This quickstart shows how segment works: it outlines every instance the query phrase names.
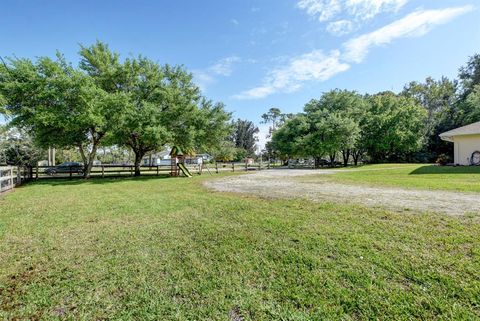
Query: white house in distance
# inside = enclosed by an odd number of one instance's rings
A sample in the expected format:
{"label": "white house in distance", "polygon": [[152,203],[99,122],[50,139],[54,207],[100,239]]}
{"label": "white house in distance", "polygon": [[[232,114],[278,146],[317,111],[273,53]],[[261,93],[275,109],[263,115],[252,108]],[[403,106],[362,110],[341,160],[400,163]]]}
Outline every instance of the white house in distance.
{"label": "white house in distance", "polygon": [[[147,155],[143,158],[142,165],[144,166],[171,165],[171,160],[170,154],[171,148],[166,146],[164,150],[151,154]],[[198,154],[194,157],[187,157],[184,161],[188,164],[202,164],[203,162],[207,162],[211,160],[212,156],[206,153]]]}
{"label": "white house in distance", "polygon": [[454,143],[454,164],[459,165],[480,165],[480,121],[472,124],[448,131],[439,135],[442,140],[448,141]]}

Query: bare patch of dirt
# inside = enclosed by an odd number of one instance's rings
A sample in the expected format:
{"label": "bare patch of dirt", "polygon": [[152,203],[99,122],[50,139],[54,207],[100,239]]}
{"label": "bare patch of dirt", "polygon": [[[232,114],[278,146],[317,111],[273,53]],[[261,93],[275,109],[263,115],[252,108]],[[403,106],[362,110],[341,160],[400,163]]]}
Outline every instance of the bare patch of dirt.
{"label": "bare patch of dirt", "polygon": [[249,194],[254,196],[274,198],[303,198],[315,201],[330,201],[361,204],[371,207],[379,207],[397,211],[431,212],[452,215],[463,215],[471,213],[480,213],[480,195],[476,193],[467,193],[444,191],[417,190],[388,187],[375,187],[354,185],[330,182],[325,182],[321,184],[316,183],[300,182],[295,177],[307,175],[330,174],[335,174],[336,170],[311,170],[278,169],[274,170],[268,170],[237,176],[231,176],[205,182],[205,186],[216,191]]}

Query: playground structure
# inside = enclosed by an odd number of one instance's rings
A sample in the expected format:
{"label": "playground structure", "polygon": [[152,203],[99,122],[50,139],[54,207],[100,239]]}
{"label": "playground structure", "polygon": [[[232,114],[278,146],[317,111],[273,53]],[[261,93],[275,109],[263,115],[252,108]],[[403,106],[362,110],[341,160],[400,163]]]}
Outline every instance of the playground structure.
{"label": "playground structure", "polygon": [[185,156],[181,149],[177,146],[173,146],[171,152],[170,151],[171,163],[171,169],[170,174],[172,177],[176,177],[180,176],[180,172],[186,177],[192,177],[192,175],[185,165]]}

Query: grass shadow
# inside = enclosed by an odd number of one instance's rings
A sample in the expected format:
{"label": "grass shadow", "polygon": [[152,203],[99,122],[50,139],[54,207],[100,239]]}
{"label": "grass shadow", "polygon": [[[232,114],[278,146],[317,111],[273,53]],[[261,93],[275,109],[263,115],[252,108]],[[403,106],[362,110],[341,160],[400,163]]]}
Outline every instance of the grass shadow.
{"label": "grass shadow", "polygon": [[436,174],[480,174],[480,166],[445,166],[425,165],[427,166],[422,166],[416,169],[409,173],[409,175],[413,175]]}
{"label": "grass shadow", "polygon": [[127,181],[140,181],[161,180],[172,177],[168,175],[161,175],[157,176],[152,174],[151,176],[129,177],[122,176],[104,178],[98,177],[94,177],[86,179],[80,177],[76,178],[43,178],[38,180],[34,180],[27,183],[21,186],[25,186],[31,184],[39,185],[60,186],[79,185],[90,184],[99,185],[103,185],[122,182]]}

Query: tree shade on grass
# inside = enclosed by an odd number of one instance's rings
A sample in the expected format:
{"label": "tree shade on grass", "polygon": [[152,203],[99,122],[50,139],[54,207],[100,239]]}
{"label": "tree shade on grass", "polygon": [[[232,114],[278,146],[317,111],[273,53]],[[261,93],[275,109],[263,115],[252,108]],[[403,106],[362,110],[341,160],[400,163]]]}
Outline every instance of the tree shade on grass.
{"label": "tree shade on grass", "polygon": [[82,319],[203,320],[225,320],[240,315],[246,320],[424,319],[479,319],[480,222],[477,217],[451,217],[429,214],[403,214],[331,203],[315,204],[300,200],[265,200],[206,191],[200,184],[207,177],[195,177],[190,180],[141,178],[120,180],[52,181],[26,185],[0,199],[0,319],[46,319],[61,318]]}

